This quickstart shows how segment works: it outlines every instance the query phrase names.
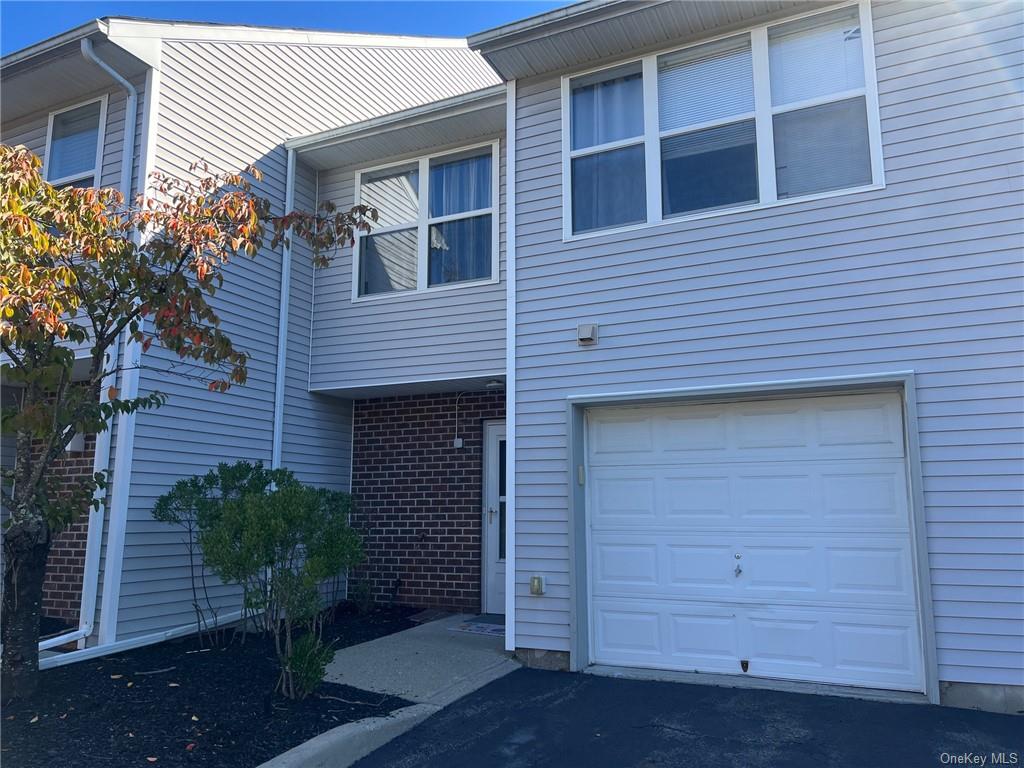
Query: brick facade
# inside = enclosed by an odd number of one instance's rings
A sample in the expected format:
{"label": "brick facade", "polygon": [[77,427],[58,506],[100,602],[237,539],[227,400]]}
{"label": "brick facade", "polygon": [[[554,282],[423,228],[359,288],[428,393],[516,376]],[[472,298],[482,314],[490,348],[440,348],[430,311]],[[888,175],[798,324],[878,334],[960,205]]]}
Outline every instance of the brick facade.
{"label": "brick facade", "polygon": [[483,434],[483,421],[505,418],[505,392],[500,390],[464,393],[459,400],[459,434],[464,442],[462,449],[454,449],[456,393],[393,397],[354,402],[352,489],[357,508],[352,522],[363,536],[367,562],[352,574],[352,584],[369,581],[375,601],[479,612],[481,604],[481,533]]}
{"label": "brick facade", "polygon": [[[88,523],[87,510],[83,510],[82,515],[75,523],[54,537],[48,559],[45,575],[41,613],[44,616],[64,620],[72,624],[78,623],[83,580]],[[54,463],[52,472],[61,478],[61,483],[69,487],[92,474],[95,450],[95,435],[86,435],[84,450],[68,452]]]}

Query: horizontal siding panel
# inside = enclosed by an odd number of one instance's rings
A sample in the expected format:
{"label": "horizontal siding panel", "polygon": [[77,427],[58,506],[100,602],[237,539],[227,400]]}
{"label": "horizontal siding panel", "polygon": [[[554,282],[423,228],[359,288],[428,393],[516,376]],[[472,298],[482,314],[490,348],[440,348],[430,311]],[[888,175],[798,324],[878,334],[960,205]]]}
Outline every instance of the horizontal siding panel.
{"label": "horizontal siding panel", "polygon": [[[419,293],[413,292],[356,302],[351,301],[353,253],[351,248],[342,249],[329,267],[316,275],[310,381],[314,389],[366,386],[434,378],[456,378],[500,373],[505,369],[505,301],[504,202],[505,142],[501,140],[499,184],[499,282],[492,284]],[[320,198],[345,209],[354,203],[354,168],[341,168],[319,173]],[[391,158],[380,158],[382,164]]]}

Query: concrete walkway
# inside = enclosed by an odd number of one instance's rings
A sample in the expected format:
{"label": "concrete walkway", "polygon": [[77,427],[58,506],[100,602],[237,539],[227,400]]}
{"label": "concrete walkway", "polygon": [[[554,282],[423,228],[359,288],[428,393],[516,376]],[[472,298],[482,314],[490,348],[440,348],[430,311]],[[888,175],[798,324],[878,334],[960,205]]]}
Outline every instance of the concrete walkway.
{"label": "concrete walkway", "polygon": [[429,623],[372,641],[340,650],[327,669],[326,680],[344,684],[364,690],[397,696],[414,702],[440,708],[519,667],[503,652],[503,638],[452,631],[453,627],[465,621],[469,616],[459,615]]}
{"label": "concrete walkway", "polygon": [[326,680],[351,686],[362,690],[401,697],[415,703],[386,717],[364,719],[335,728],[263,764],[260,768],[345,768],[460,698],[520,668],[503,650],[503,638],[452,631],[452,627],[464,622],[470,616],[458,615],[418,626],[405,631],[339,650],[327,668]]}

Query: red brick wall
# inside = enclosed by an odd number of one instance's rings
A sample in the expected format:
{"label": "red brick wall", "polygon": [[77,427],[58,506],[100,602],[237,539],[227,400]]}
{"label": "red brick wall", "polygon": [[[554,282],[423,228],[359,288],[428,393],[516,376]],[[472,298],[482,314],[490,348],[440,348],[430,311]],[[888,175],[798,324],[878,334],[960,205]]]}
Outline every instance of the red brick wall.
{"label": "red brick wall", "polygon": [[[73,624],[78,622],[84,570],[85,553],[88,524],[87,510],[83,510],[77,521],[54,538],[47,563],[41,612],[43,616],[63,619]],[[92,474],[95,450],[95,435],[86,435],[84,451],[70,451],[54,463],[53,473],[60,477],[63,484],[69,487]]]}
{"label": "red brick wall", "polygon": [[499,391],[464,393],[459,402],[459,432],[464,441],[462,449],[454,449],[456,393],[362,400],[354,404],[353,468],[352,489],[357,509],[352,522],[363,535],[367,562],[352,574],[353,587],[361,580],[369,581],[375,601],[417,606],[449,608],[477,612],[480,608],[483,420],[505,418],[505,392]]}

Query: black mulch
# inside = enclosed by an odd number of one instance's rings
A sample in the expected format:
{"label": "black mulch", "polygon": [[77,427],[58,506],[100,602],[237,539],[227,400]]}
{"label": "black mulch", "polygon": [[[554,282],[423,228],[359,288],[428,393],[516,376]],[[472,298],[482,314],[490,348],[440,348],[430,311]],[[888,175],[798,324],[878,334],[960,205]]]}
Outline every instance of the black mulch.
{"label": "black mulch", "polygon": [[[404,700],[325,682],[316,693],[298,703],[271,694],[278,675],[272,643],[250,634],[242,645],[237,639],[226,648],[200,651],[193,637],[43,671],[39,693],[29,700],[4,703],[0,739],[0,763],[6,768],[104,768],[192,766],[216,766],[220,768],[251,768],[325,731],[347,722],[386,714],[410,704]],[[333,623],[325,628],[325,638],[336,640],[336,648],[352,645],[412,627],[408,617],[415,611],[399,608],[382,608],[363,616],[344,605]]]}

